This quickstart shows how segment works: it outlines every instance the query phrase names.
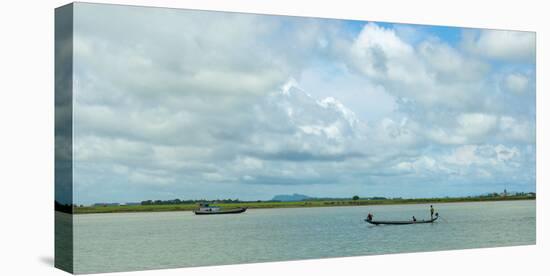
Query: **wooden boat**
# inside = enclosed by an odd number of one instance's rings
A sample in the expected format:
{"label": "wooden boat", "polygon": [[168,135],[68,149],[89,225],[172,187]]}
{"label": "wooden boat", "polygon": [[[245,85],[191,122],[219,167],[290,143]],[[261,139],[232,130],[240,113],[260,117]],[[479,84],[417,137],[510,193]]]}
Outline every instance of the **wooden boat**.
{"label": "wooden boat", "polygon": [[437,214],[433,219],[425,220],[419,220],[415,221],[411,220],[405,221],[377,221],[373,220],[365,219],[365,221],[371,224],[378,225],[382,225],[380,224],[387,225],[400,225],[413,224],[432,223],[437,220],[439,216]]}
{"label": "wooden boat", "polygon": [[204,215],[225,214],[233,214],[242,213],[246,211],[248,207],[243,207],[228,209],[223,209],[219,207],[215,206],[209,206],[209,204],[201,204],[199,208],[193,211],[196,215]]}

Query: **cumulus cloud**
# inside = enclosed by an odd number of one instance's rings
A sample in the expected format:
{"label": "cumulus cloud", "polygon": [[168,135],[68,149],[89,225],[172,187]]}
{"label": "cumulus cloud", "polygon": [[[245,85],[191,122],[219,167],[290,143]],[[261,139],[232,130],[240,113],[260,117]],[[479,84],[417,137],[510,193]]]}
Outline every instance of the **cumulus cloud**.
{"label": "cumulus cloud", "polygon": [[527,91],[529,83],[529,78],[523,74],[519,73],[512,73],[507,75],[504,79],[504,85],[505,89],[514,93],[518,93],[519,94],[524,93]]}
{"label": "cumulus cloud", "polygon": [[503,30],[469,30],[464,33],[462,45],[467,51],[480,56],[506,61],[535,63],[536,36],[534,32],[509,31]]}
{"label": "cumulus cloud", "polygon": [[[268,199],[279,193],[299,192],[319,196],[348,196],[352,194],[402,196],[461,194],[483,189],[472,186],[474,182],[495,183],[507,178],[523,185],[533,185],[534,164],[534,99],[532,74],[510,64],[511,69],[495,68],[490,62],[434,34],[421,33],[421,39],[402,37],[410,32],[368,22],[359,32],[352,32],[344,21],[225,13],[82,4],[76,5],[75,25],[74,148],[75,170],[75,199],[80,202],[119,201],[164,198],[215,198]],[[451,186],[464,186],[463,190],[450,190]]]}
{"label": "cumulus cloud", "polygon": [[503,136],[512,141],[528,143],[534,143],[535,135],[535,126],[534,122],[524,121],[520,121],[512,117],[506,116],[500,117],[500,122],[499,126],[500,128],[500,132]]}
{"label": "cumulus cloud", "polygon": [[428,39],[415,45],[407,43],[399,37],[394,29],[381,27],[374,23],[368,23],[363,29],[351,46],[350,64],[359,72],[386,88],[386,91],[395,96],[412,100],[423,108],[431,108],[435,106],[441,106],[451,109],[460,110],[482,104],[476,99],[476,95],[480,95],[486,87],[485,80],[489,65],[481,61],[467,57],[446,43],[434,38]]}
{"label": "cumulus cloud", "polygon": [[477,113],[466,113],[459,116],[457,120],[460,128],[456,131],[465,136],[474,137],[482,137],[493,130],[496,127],[497,119],[495,116],[485,114]]}

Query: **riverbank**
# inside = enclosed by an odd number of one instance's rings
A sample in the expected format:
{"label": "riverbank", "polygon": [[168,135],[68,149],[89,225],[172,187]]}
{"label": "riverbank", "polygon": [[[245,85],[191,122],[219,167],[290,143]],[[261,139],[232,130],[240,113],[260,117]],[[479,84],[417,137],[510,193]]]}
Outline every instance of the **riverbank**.
{"label": "riverbank", "polygon": [[[215,203],[214,205],[226,208],[246,207],[250,209],[271,208],[293,208],[316,207],[354,206],[384,205],[407,204],[449,203],[458,202],[500,201],[515,200],[535,200],[537,196],[524,195],[526,196],[486,197],[469,197],[447,198],[431,198],[409,199],[383,199],[379,200],[367,199],[360,199],[354,200],[350,199],[334,200],[312,200],[289,202],[277,202],[269,201],[226,203]],[[188,211],[191,211],[197,208],[197,204],[165,204],[163,205],[132,205],[110,206],[94,206],[74,207],[73,213],[78,214],[109,213],[146,212]]]}

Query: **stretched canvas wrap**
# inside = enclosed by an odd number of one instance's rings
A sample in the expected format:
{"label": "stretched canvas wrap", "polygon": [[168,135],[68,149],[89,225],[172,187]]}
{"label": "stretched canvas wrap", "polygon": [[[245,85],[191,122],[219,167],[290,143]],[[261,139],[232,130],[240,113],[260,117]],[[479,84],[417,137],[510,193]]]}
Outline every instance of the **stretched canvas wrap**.
{"label": "stretched canvas wrap", "polygon": [[531,32],[401,24],[392,23],[81,3],[74,3],[58,8],[55,13],[55,201],[55,265],[74,274],[278,261],[536,244],[535,178],[535,33]]}

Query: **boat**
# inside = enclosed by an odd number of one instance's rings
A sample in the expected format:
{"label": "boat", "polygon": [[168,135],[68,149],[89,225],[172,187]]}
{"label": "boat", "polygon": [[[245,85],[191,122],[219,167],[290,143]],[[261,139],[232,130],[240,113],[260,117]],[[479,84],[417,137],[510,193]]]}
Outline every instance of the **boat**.
{"label": "boat", "polygon": [[211,206],[208,204],[200,204],[199,208],[192,211],[197,215],[204,215],[225,214],[233,214],[242,213],[246,211],[248,207],[241,207],[229,209],[223,209],[220,207],[215,206]]}
{"label": "boat", "polygon": [[376,225],[400,225],[415,224],[432,223],[436,221],[439,217],[439,215],[437,215],[433,218],[428,220],[419,220],[413,221],[415,220],[399,221],[380,221],[365,219],[365,221],[371,224]]}

